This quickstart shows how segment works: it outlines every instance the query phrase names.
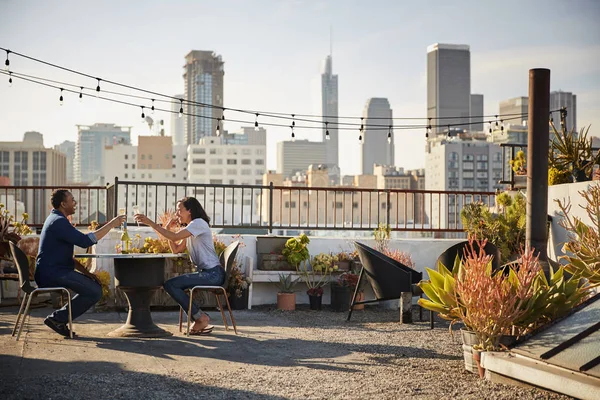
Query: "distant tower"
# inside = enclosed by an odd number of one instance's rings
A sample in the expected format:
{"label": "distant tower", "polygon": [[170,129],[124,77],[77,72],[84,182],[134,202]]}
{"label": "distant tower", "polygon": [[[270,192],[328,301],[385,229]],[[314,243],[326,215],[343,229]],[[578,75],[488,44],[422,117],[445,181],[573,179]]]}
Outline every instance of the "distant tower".
{"label": "distant tower", "polygon": [[[185,136],[184,121],[184,117],[179,117],[178,115],[180,107],[180,102],[172,99],[171,110],[171,131],[172,141],[173,145],[187,145],[187,137]],[[185,99],[185,95],[182,94],[173,96],[179,99]]]}
{"label": "distant tower", "polygon": [[184,67],[185,99],[196,104],[184,104],[185,119],[185,131],[187,144],[197,144],[201,137],[215,135],[218,121],[222,116],[224,64],[220,56],[211,51],[201,51],[193,50],[185,56],[186,63]]}
{"label": "distant tower", "polygon": [[[323,70],[321,76],[322,100],[323,130],[322,137],[326,147],[327,158],[326,160],[328,164],[337,165],[339,160],[338,155],[339,148],[338,135],[338,75],[332,75],[332,56],[331,54],[326,57],[323,66]],[[327,130],[329,133],[329,139],[327,139]]]}
{"label": "distant tower", "polygon": [[[471,95],[470,74],[470,50],[468,45],[440,44],[436,43],[428,47],[427,52],[427,117],[434,118],[431,125],[442,125],[465,124],[454,126],[454,128],[460,128],[469,130],[469,122]],[[433,128],[434,133],[441,133],[448,128],[443,127]],[[459,118],[447,119],[435,119],[446,117],[455,117]]]}
{"label": "distant tower", "polygon": [[[386,98],[372,98],[367,101],[363,113],[365,129],[363,132],[363,142],[360,155],[362,168],[362,174],[367,174],[372,175],[374,170],[374,164],[380,164],[394,166],[394,136],[393,131],[387,128],[393,125],[392,112],[389,102]],[[388,132],[391,132],[391,143],[388,143]]]}
{"label": "distant tower", "polygon": [[[558,110],[564,107],[567,109],[566,126],[569,131],[573,130],[577,131],[576,120],[577,109],[576,108],[576,95],[570,92],[564,92],[559,90],[550,92],[550,111]],[[553,115],[557,129],[560,129],[560,113],[556,111]]]}

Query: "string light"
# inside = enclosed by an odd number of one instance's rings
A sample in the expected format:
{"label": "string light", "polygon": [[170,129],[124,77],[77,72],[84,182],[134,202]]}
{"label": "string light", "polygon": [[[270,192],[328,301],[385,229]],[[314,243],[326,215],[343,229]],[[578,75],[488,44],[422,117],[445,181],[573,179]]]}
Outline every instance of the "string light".
{"label": "string light", "polygon": [[97,97],[99,97],[100,89],[101,91],[100,87],[100,83],[101,79],[99,78],[95,78],[97,79],[96,96]]}
{"label": "string light", "polygon": [[502,120],[500,120],[501,124],[500,130],[503,132],[504,130],[504,121]]}
{"label": "string light", "polygon": [[295,142],[295,135],[294,128],[294,124],[293,124],[290,126],[291,130],[291,138],[292,142]]}
{"label": "string light", "polygon": [[495,115],[496,120],[495,123],[496,128],[497,128],[499,124],[498,123],[498,115]]}
{"label": "string light", "polygon": [[141,106],[142,111],[141,114],[141,118],[144,123],[145,121],[145,119],[144,106]]}
{"label": "string light", "polygon": [[328,123],[330,122],[326,121],[325,124],[326,129],[325,138],[326,140],[330,140],[330,136],[328,128]]}
{"label": "string light", "polygon": [[430,138],[429,137],[430,132],[431,134],[432,128],[431,121],[432,119],[430,116],[428,126],[426,128],[426,139]]}
{"label": "string light", "polygon": [[449,139],[450,135],[450,125],[448,125],[447,128],[448,129],[447,136]]}
{"label": "string light", "polygon": [[392,127],[390,124],[388,133],[387,137],[387,141],[389,145],[390,143],[391,145],[392,137],[391,131]]}
{"label": "string light", "polygon": [[151,113],[154,114],[155,112],[154,99],[152,99]]}
{"label": "string light", "polygon": [[79,99],[79,100],[81,103],[83,98],[83,94],[82,92],[84,88],[83,87],[82,85],[80,88]]}
{"label": "string light", "polygon": [[363,121],[364,117],[361,117],[361,119],[360,130],[361,134],[364,128]]}
{"label": "string light", "polygon": [[492,134],[493,130],[492,132],[492,121],[489,121],[489,134]]}
{"label": "string light", "polygon": [[180,101],[180,107],[178,116],[180,119],[183,115],[183,99],[179,99]]}
{"label": "string light", "polygon": [[9,81],[9,87],[12,87],[12,81],[13,83],[12,76],[12,72],[9,71],[9,78],[8,83]]}
{"label": "string light", "polygon": [[217,120],[216,132],[216,136],[220,136],[221,133],[220,128],[220,122],[221,121]]}
{"label": "string light", "polygon": [[63,90],[61,87],[60,92],[59,103],[61,107],[63,104]]}
{"label": "string light", "polygon": [[9,71],[10,65],[9,56],[10,50],[6,50],[6,55],[5,66],[5,70],[8,71]]}
{"label": "string light", "polygon": [[259,113],[254,114],[256,115],[254,126],[254,130],[257,131],[259,131],[259,127],[258,120]]}
{"label": "string light", "polygon": [[361,117],[361,122],[359,130],[359,143],[362,144],[363,144],[363,136],[364,125],[363,123],[364,117]]}

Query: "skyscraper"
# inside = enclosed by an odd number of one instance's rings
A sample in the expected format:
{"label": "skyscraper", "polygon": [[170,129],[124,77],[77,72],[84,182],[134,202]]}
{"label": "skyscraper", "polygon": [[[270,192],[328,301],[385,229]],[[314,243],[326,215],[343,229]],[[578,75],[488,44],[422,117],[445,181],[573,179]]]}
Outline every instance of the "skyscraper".
{"label": "skyscraper", "polygon": [[484,112],[484,94],[470,94],[470,117],[479,116],[479,118],[471,118],[471,119],[468,131],[479,132],[484,130],[483,118]]}
{"label": "skyscraper", "polygon": [[[550,94],[550,111],[558,110],[564,107],[567,109],[566,126],[569,131],[573,130],[577,131],[576,120],[576,115],[577,111],[576,104],[576,95],[570,92],[565,92],[558,90],[560,91],[552,91]],[[559,129],[560,114],[556,111],[553,115],[556,127]]]}
{"label": "skyscraper", "polygon": [[[458,124],[455,128],[469,129],[469,125],[465,125],[469,122],[471,89],[470,80],[470,50],[468,45],[442,44],[437,43],[428,47],[427,62],[427,116],[432,119],[432,125],[449,125]],[[433,133],[440,133],[444,131],[445,127],[433,128]],[[434,119],[440,117],[444,119]]]}
{"label": "skyscraper", "polygon": [[[180,107],[180,103],[173,100],[171,107],[171,131],[172,141],[173,145],[187,145],[187,137],[185,136],[184,121],[183,117],[180,118],[178,115]],[[183,94],[173,96],[179,99],[185,99],[185,95]]]}
{"label": "skyscraper", "polygon": [[66,156],[66,175],[67,183],[71,183],[74,182],[74,166],[75,150],[76,144],[72,141],[64,141],[60,144],[54,146],[54,149],[62,153]]}
{"label": "skyscraper", "polygon": [[[326,150],[327,164],[338,165],[338,152],[339,148],[338,137],[338,75],[332,75],[332,58],[329,54],[325,59],[321,76],[322,102],[323,128],[323,141],[325,144]],[[327,130],[329,134],[327,138]]]}
{"label": "skyscraper", "polygon": [[[391,166],[395,165],[394,156],[394,137],[392,128],[393,124],[392,113],[389,102],[386,98],[370,98],[366,104],[363,113],[363,120],[365,128],[362,134],[363,138],[363,142],[360,155],[362,169],[361,174],[373,174],[374,169],[373,164],[381,164]],[[388,143],[388,132],[391,133],[391,143]]]}
{"label": "skyscraper", "polygon": [[[528,97],[516,97],[510,99],[504,100],[499,103],[499,114],[505,118],[504,124],[517,125],[521,125],[526,126],[528,117],[527,118],[528,110]],[[517,115],[522,113],[522,116]]]}
{"label": "skyscraper", "polygon": [[185,99],[195,104],[184,104],[185,117],[185,132],[187,144],[198,144],[200,137],[215,135],[219,120],[222,116],[224,64],[220,56],[211,51],[203,51],[193,50],[185,56],[186,63],[183,76],[185,83]]}
{"label": "skyscraper", "polygon": [[102,175],[103,167],[103,153],[105,146],[122,143],[123,144],[130,144],[131,127],[121,127],[114,124],[98,123],[91,126],[77,125],[78,129],[78,137],[75,151],[74,170],[74,178],[76,182],[83,183],[88,183],[97,179]]}

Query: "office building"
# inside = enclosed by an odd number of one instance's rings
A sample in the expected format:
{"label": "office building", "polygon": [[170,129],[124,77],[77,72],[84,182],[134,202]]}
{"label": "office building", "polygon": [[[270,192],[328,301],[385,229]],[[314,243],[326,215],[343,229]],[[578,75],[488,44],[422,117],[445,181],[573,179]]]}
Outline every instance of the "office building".
{"label": "office building", "polygon": [[185,132],[187,144],[197,144],[202,137],[216,135],[217,124],[223,129],[219,121],[223,114],[224,63],[220,56],[211,51],[202,51],[194,50],[186,55],[183,78],[185,82],[185,99],[190,103],[183,106],[185,114]]}
{"label": "office building", "polygon": [[293,141],[283,141],[277,143],[277,173],[281,174],[285,177],[290,177],[298,172],[304,173],[310,164],[319,165],[326,164],[326,150],[325,143],[319,142],[313,142],[306,140],[297,140]]}
{"label": "office building", "polygon": [[109,145],[121,144],[130,144],[131,140],[131,127],[122,127],[114,124],[98,123],[90,126],[84,125],[77,125],[78,131],[78,137],[75,150],[74,169],[74,178],[77,183],[88,183],[96,180],[101,176],[103,169],[103,152],[105,147]]}
{"label": "office building", "polygon": [[[503,124],[505,127],[509,125],[522,126],[527,126],[528,115],[528,97],[516,97],[510,99],[504,100],[499,103],[499,114]],[[491,129],[495,129],[495,121],[494,123]]]}
{"label": "office building", "polygon": [[322,110],[323,120],[323,132],[322,137],[325,144],[326,152],[326,163],[330,165],[339,165],[338,154],[339,149],[338,126],[338,75],[332,74],[332,57],[330,54],[325,60],[321,77]]}
{"label": "office building", "polygon": [[[550,102],[549,106],[551,111],[563,109],[563,107],[567,109],[566,126],[569,131],[573,130],[577,131],[577,108],[576,95],[570,92],[564,92],[559,90],[550,92]],[[560,112],[554,112],[553,116],[557,129],[560,129]]]}
{"label": "office building", "polygon": [[468,130],[472,132],[482,132],[484,129],[484,117],[483,119],[484,111],[484,98],[483,94],[470,94],[470,116],[471,116],[469,128]]}
{"label": "office building", "polygon": [[360,163],[362,167],[362,174],[373,175],[373,165],[377,164],[394,165],[394,140],[392,112],[389,102],[386,98],[370,98],[366,104],[363,113],[363,117],[364,129],[362,133],[363,139],[363,143],[360,150]]}
{"label": "office building", "polygon": [[76,143],[72,141],[65,141],[58,145],[55,145],[54,149],[62,153],[66,156],[66,175],[67,183],[74,183],[74,164]]}
{"label": "office building", "polygon": [[[452,125],[457,124],[455,128],[469,129],[468,125],[470,112],[471,95],[470,72],[470,50],[468,45],[444,44],[437,43],[428,47],[427,52],[427,116],[432,119],[432,125]],[[433,128],[434,134],[442,133],[444,128]]]}

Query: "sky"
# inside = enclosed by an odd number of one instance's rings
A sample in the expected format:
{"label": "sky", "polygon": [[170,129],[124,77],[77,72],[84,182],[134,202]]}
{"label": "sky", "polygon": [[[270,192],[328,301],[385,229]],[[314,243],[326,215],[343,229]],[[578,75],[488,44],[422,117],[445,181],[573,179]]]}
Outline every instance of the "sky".
{"label": "sky", "polygon": [[[396,117],[424,117],[426,113],[426,47],[434,43],[468,44],[471,51],[471,92],[484,94],[484,114],[497,114],[499,100],[528,95],[528,69],[548,67],[551,71],[551,90],[571,91],[577,95],[577,121],[579,128],[591,124],[590,135],[600,135],[600,0],[465,1],[335,0],[266,0],[174,1],[0,0],[0,47],[106,79],[170,95],[182,94],[184,56],[191,50],[213,50],[225,61],[224,107],[296,114],[321,114],[320,75],[323,61],[330,51],[330,29],[332,34],[333,72],[339,76],[339,115],[360,116],[369,97],[387,97]],[[64,106],[59,106],[59,91],[15,79],[11,88],[5,75],[0,75],[0,141],[20,141],[25,131],[42,132],[46,147],[77,138],[77,125],[89,125],[99,122],[132,126],[133,140],[150,132],[142,122],[140,108],[107,103],[90,96],[80,103],[75,95],[66,93]],[[395,131],[396,166],[408,168],[424,168],[425,135],[423,129]],[[90,87],[97,85],[94,80],[66,73],[13,55],[9,58],[13,71]],[[343,174],[358,174],[360,145],[357,132],[340,132],[340,165]],[[267,167],[276,169],[276,142],[290,139],[290,128],[268,127]],[[296,131],[297,139],[321,140],[321,131]],[[170,114],[158,112],[152,118],[165,120],[166,134],[170,134]],[[225,130],[238,131],[240,124],[225,122]],[[241,119],[253,122],[254,117],[237,115]],[[103,89],[120,90],[104,84]]]}

